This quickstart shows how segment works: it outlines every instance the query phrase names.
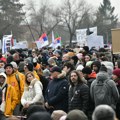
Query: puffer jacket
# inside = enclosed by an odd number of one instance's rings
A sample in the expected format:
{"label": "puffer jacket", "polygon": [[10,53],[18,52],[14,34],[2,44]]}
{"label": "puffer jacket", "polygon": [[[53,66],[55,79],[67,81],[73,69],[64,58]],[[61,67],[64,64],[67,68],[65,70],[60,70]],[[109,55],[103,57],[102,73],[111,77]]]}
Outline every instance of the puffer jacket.
{"label": "puffer jacket", "polygon": [[36,102],[40,102],[38,101],[43,102],[44,100],[42,92],[43,87],[41,82],[39,80],[35,79],[33,80],[32,80],[29,86],[25,86],[25,87],[21,100],[22,105],[24,106],[26,103],[31,104]]}
{"label": "puffer jacket", "polygon": [[0,87],[2,90],[4,94],[3,96],[4,96],[3,100],[5,101],[2,101],[1,106],[4,106],[4,110],[3,111],[5,115],[11,116],[13,113],[15,107],[16,107],[18,100],[18,98],[15,90],[13,86],[12,88],[12,86],[7,84],[6,81],[7,83],[7,77],[5,73],[1,73],[1,75],[5,77],[5,79],[4,84]]}
{"label": "puffer jacket", "polygon": [[8,85],[7,90],[6,97],[6,101],[5,110],[4,114],[7,115],[11,116],[13,113],[15,107],[16,107],[18,99],[17,96],[15,89],[10,85]]}
{"label": "puffer jacket", "polygon": [[77,109],[81,110],[86,113],[88,109],[89,97],[89,88],[86,84],[82,83],[84,84],[78,84],[75,86],[70,86],[69,91],[69,110]]}
{"label": "puffer jacket", "polygon": [[107,79],[107,88],[110,93],[111,97],[110,95],[111,101],[111,107],[114,109],[116,109],[116,104],[119,98],[119,94],[118,90],[114,81],[110,79],[108,73],[103,71],[100,71],[97,75],[96,80],[93,81],[91,85],[90,92],[91,98],[93,101],[94,102],[95,102],[94,91],[94,86],[96,86],[97,82],[102,82],[102,83],[106,81]]}
{"label": "puffer jacket", "polygon": [[50,81],[46,90],[45,97],[45,101],[48,102],[49,105],[54,107],[52,108],[54,109],[49,109],[50,112],[53,112],[53,110],[62,110],[66,112],[68,111],[68,88],[69,90],[68,81],[64,78],[58,78],[54,79]]}
{"label": "puffer jacket", "polygon": [[[7,75],[7,83],[14,87],[17,94],[18,99],[17,103],[19,104],[21,99],[22,93],[23,95],[25,81],[23,80],[23,76],[21,75],[17,72],[10,75]],[[19,77],[20,83],[18,81],[16,77],[16,75],[17,73]]]}

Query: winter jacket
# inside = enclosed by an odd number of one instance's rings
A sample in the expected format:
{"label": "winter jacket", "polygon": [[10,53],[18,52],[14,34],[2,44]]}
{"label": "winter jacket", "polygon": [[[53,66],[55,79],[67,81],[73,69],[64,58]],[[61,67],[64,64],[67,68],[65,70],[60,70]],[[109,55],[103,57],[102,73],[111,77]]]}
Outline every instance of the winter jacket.
{"label": "winter jacket", "polygon": [[21,100],[22,105],[24,106],[26,103],[31,104],[36,102],[40,102],[38,101],[43,102],[44,101],[42,91],[43,87],[41,82],[39,80],[35,79],[33,80],[32,80],[29,86],[25,86],[25,87]]}
{"label": "winter jacket", "polygon": [[100,71],[97,75],[96,80],[93,81],[91,85],[90,92],[91,97],[94,102],[95,102],[94,91],[94,87],[97,83],[98,82],[106,82],[104,81],[109,80],[107,81],[108,89],[110,90],[107,90],[111,92],[110,96],[111,95],[110,99],[111,97],[111,103],[112,101],[111,106],[114,110],[116,108],[116,104],[119,98],[119,94],[115,83],[114,81],[110,79],[108,73],[103,71]]}
{"label": "winter jacket", "polygon": [[75,86],[70,86],[69,91],[69,110],[77,109],[81,110],[86,113],[88,108],[89,96],[89,88],[86,84],[82,83],[84,84],[78,84]]}
{"label": "winter jacket", "polygon": [[12,115],[13,113],[13,111],[17,104],[18,99],[17,96],[15,89],[10,85],[8,85],[6,95],[6,101],[5,106],[5,110],[4,114],[7,115]]}
{"label": "winter jacket", "polygon": [[1,73],[2,76],[4,76],[5,80],[2,86],[0,86],[1,89],[3,94],[2,98],[1,109],[4,113],[6,115],[12,115],[13,113],[13,111],[17,104],[18,98],[16,93],[15,88],[10,85],[9,85],[5,82],[7,82],[7,77],[5,73]]}
{"label": "winter jacket", "polygon": [[[23,79],[23,76],[19,74],[21,73],[17,73],[17,72],[10,75],[7,75],[7,83],[14,87],[17,94],[18,100],[17,104],[18,103],[19,105],[21,98],[21,97],[23,93],[24,89],[24,85],[25,83]],[[18,77],[16,77],[16,73],[17,75],[18,76],[19,76],[19,81],[21,82],[18,82],[18,79],[17,81]]]}
{"label": "winter jacket", "polygon": [[62,78],[56,78],[58,79],[54,79],[49,82],[46,92],[45,97],[45,101],[48,102],[49,106],[53,106],[55,108],[52,110],[62,110],[66,112],[67,112],[68,108],[68,88],[69,90],[68,81],[66,79]]}

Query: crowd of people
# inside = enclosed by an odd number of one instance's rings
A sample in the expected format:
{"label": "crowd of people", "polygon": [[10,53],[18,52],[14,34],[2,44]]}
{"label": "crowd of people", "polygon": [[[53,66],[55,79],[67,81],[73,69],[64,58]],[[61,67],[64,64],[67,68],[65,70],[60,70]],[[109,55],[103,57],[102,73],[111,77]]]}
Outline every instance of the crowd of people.
{"label": "crowd of people", "polygon": [[120,82],[120,61],[118,58],[114,63],[107,57],[105,48],[101,48],[98,50],[92,49],[91,51],[87,45],[81,48],[77,46],[76,48],[64,47],[59,47],[55,49],[50,48],[42,48],[41,50],[35,49],[21,50],[23,49],[11,50],[4,54],[0,53],[0,120],[4,120],[8,119],[13,120],[13,119],[44,120],[106,120],[111,120],[120,119]]}

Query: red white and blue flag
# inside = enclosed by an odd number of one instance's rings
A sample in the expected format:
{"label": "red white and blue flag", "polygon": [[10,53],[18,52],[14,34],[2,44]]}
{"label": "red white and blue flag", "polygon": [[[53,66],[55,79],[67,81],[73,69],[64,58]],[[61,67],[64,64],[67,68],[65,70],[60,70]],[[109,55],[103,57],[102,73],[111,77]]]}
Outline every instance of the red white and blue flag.
{"label": "red white and blue flag", "polygon": [[57,48],[59,46],[61,46],[61,37],[59,37],[55,38],[54,35],[53,30],[52,32],[52,44],[51,42],[50,47]]}
{"label": "red white and blue flag", "polygon": [[46,34],[47,33],[43,33],[40,37],[36,42],[38,48],[41,48],[48,45],[49,43],[48,38]]}

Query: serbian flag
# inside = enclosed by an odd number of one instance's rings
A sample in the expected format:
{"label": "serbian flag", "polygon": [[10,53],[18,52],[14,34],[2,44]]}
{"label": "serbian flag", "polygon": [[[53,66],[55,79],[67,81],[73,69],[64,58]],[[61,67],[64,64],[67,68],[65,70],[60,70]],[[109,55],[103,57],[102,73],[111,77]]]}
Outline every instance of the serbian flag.
{"label": "serbian flag", "polygon": [[41,48],[48,45],[49,43],[48,38],[46,34],[47,33],[43,33],[40,38],[36,41],[37,45],[38,46],[40,46],[37,48]]}
{"label": "serbian flag", "polygon": [[56,43],[61,43],[61,37],[56,37],[58,38],[55,38]]}

